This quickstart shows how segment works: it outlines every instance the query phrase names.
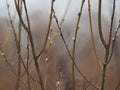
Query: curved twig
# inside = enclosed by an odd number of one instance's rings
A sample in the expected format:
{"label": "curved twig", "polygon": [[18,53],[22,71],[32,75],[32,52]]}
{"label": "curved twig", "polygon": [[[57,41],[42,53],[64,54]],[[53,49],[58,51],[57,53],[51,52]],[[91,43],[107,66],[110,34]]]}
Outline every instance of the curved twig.
{"label": "curved twig", "polygon": [[95,55],[96,59],[97,59],[97,63],[98,63],[100,69],[102,70],[102,65],[97,54],[97,52],[94,38],[93,30],[92,26],[92,22],[91,11],[90,4],[90,0],[88,0],[88,6],[89,18],[90,29],[92,42]]}
{"label": "curved twig", "polygon": [[99,0],[98,9],[98,25],[99,35],[102,43],[105,48],[107,48],[107,45],[105,40],[104,39],[102,31],[101,18],[101,5],[102,7],[101,3],[102,5],[102,0]]}
{"label": "curved twig", "polygon": [[[56,15],[55,14],[55,10],[54,12],[54,17],[56,21],[58,28],[60,32],[60,35],[62,39],[64,44],[69,56],[71,61],[73,60],[73,58],[67,45],[63,35],[62,32],[61,28],[57,19]],[[99,88],[92,84],[85,76],[78,67],[76,63],[74,62],[73,62],[75,67],[79,73],[83,78],[84,79],[85,79],[87,83],[96,89],[99,90]]]}
{"label": "curved twig", "polygon": [[27,87],[31,89],[29,90],[34,90],[30,87],[29,86],[29,85],[20,78],[20,77],[12,67],[6,56],[1,47],[0,46],[0,50],[1,54],[10,68],[16,77],[20,79],[19,80]]}

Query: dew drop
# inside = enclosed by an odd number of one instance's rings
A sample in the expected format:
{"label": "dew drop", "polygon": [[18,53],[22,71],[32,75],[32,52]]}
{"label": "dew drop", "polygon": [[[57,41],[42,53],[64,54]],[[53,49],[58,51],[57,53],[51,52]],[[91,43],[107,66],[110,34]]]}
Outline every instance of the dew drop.
{"label": "dew drop", "polygon": [[60,85],[60,81],[57,81],[56,86],[58,87]]}
{"label": "dew drop", "polygon": [[112,37],[112,41],[116,40],[115,39],[115,37]]}
{"label": "dew drop", "polygon": [[45,58],[45,61],[48,62],[48,58]]}
{"label": "dew drop", "polygon": [[75,40],[75,37],[72,37],[72,40]]}

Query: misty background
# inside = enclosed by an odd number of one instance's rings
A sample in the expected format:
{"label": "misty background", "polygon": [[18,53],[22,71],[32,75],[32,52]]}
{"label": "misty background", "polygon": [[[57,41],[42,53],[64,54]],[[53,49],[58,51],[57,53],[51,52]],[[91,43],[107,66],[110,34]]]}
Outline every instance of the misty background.
{"label": "misty background", "polygon": [[[77,48],[76,53],[76,62],[85,75],[92,83],[96,84],[96,85],[100,83],[99,78],[100,78],[100,74],[99,70],[94,53],[92,44],[91,39],[89,27],[88,7],[88,3],[87,0],[85,0],[85,4],[83,8],[83,12],[81,17],[80,28],[78,34],[78,36],[76,48]],[[48,68],[49,68],[48,73],[48,79],[47,86],[49,90],[56,90],[56,86],[55,85],[57,80],[59,80],[59,73],[62,73],[62,77],[61,82],[63,82],[61,86],[61,90],[71,90],[71,64],[69,56],[65,48],[62,40],[60,36],[58,35],[55,39],[52,46],[47,50],[45,51],[43,57],[40,59],[44,60],[47,57],[50,61]],[[43,45],[48,25],[51,4],[51,0],[26,0],[31,26],[32,33],[33,35],[36,52],[37,52],[43,48],[41,48]],[[81,2],[83,0],[71,0],[70,6],[66,15],[65,20],[62,26],[62,31],[65,38],[67,44],[71,52],[72,52],[73,39],[75,27]],[[120,37],[118,37],[116,48],[116,56],[115,53],[112,59],[114,59],[113,60],[108,69],[107,74],[110,75],[108,78],[106,90],[113,90],[113,86],[115,86],[117,82],[120,78],[120,71],[118,67],[119,67],[120,63],[119,56],[120,52],[119,41]],[[105,54],[104,49],[99,38],[98,31],[97,17],[98,11],[98,0],[91,0],[91,7],[93,22],[93,28],[97,50],[101,61],[104,60],[104,56]],[[0,62],[1,62],[0,77],[1,82],[0,83],[0,90],[7,90],[9,86],[10,87],[13,88],[15,87],[16,79],[12,72],[10,70],[8,66],[5,62],[1,60]],[[0,35],[0,40],[1,44],[4,40],[4,38],[10,33],[5,33],[10,31],[11,27],[9,22],[8,13],[5,0],[0,0]],[[113,0],[102,0],[102,26],[105,39],[106,39],[107,41],[109,32],[108,32],[110,25],[112,9]],[[17,62],[17,58],[14,39],[13,35],[12,34],[9,36],[13,38],[8,38],[8,44],[6,44],[5,51],[10,60],[12,65],[16,70]],[[58,19],[60,22],[65,12],[66,7],[69,1],[70,0],[55,0],[54,7],[54,8]],[[17,13],[15,9],[14,0],[7,0],[10,5],[10,12],[12,17],[15,17],[14,22],[15,27],[17,32],[18,22],[18,18]],[[83,90],[85,89],[83,88],[89,86],[84,79],[80,76],[78,72],[76,70],[76,90],[80,88]],[[116,11],[115,16],[114,25],[113,29],[115,30],[119,22],[120,16],[120,0],[116,0]],[[24,60],[26,57],[26,44],[27,38],[26,40],[27,35],[25,31],[23,29],[22,34],[22,55]],[[36,71],[32,70],[34,63],[31,56],[30,70],[31,74],[37,79]],[[40,66],[43,77],[44,79],[45,73],[45,63],[43,60],[41,63],[40,61]],[[53,35],[57,28],[56,23],[54,19],[53,22],[52,26],[53,30]],[[89,90],[94,90],[93,87],[88,87]],[[25,17],[24,13],[24,9],[23,12],[23,17]],[[26,90],[25,86],[22,90]],[[34,86],[34,87],[38,89],[39,87],[38,88]]]}

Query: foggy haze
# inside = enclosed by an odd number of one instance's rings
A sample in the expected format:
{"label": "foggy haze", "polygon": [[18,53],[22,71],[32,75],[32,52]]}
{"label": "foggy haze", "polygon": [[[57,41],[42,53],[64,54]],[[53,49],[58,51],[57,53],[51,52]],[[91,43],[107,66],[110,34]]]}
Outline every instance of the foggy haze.
{"label": "foggy haze", "polygon": [[[30,15],[33,12],[37,11],[38,13],[41,12],[47,12],[49,15],[50,9],[50,4],[51,0],[26,0],[27,6],[27,7]],[[68,19],[72,18],[77,17],[77,13],[79,12],[80,5],[82,0],[71,0],[71,2],[69,10],[67,16],[68,18],[66,19]],[[63,15],[65,11],[65,9],[69,0],[56,0],[55,3],[54,7],[58,17],[61,18]],[[110,11],[112,8],[112,6],[110,2],[113,2],[113,0],[103,0],[102,5],[102,11],[104,15],[104,16],[108,17],[109,16],[110,18]],[[7,12],[6,4],[6,0],[0,0],[0,17],[8,17]],[[97,12],[98,8],[97,6],[98,2],[98,0],[92,0],[91,2],[91,6],[92,12]],[[10,10],[12,15],[16,14],[15,13],[15,11],[14,0],[8,0],[8,2],[10,5]],[[120,5],[119,7],[120,1],[118,0],[116,0],[116,11],[118,12],[116,12],[119,16],[120,11],[120,9],[119,11]],[[88,5],[87,4],[87,0],[86,0],[83,11],[85,10],[85,14],[86,13]],[[118,15],[117,17],[119,17]]]}
{"label": "foggy haze", "polygon": [[[59,80],[60,75],[59,77],[58,73],[62,73],[61,80],[62,83],[60,87],[63,88],[60,90],[71,90],[72,84],[71,78],[72,74],[71,68],[72,64],[70,60],[70,58],[63,42],[59,34],[55,37],[53,44],[43,52],[43,56],[39,57],[41,58],[40,67],[43,78],[44,78],[45,74],[46,63],[44,61],[47,57],[50,61],[48,67],[48,79],[47,84],[48,90],[56,90],[56,86],[55,85],[57,80]],[[96,58],[94,53],[93,46],[91,38],[89,25],[88,8],[88,0],[85,0],[85,5],[84,5],[80,23],[79,28],[80,26],[78,33],[76,47],[76,63],[81,70],[88,79],[89,81],[98,85],[100,84],[98,79],[100,78],[101,72],[96,61]],[[34,43],[35,47],[35,51],[38,52],[42,49],[45,39],[48,26],[50,10],[51,6],[51,0],[26,0],[28,12],[29,12],[29,16],[33,38]],[[66,16],[64,22],[62,26],[62,32],[66,42],[70,51],[70,53],[72,53],[74,34],[76,23],[81,3],[82,0],[71,0],[71,3]],[[106,82],[107,89],[105,90],[113,90],[113,89],[116,84],[118,79],[120,79],[120,75],[119,68],[120,62],[119,58],[120,58],[119,52],[120,54],[120,49],[119,47],[120,43],[119,41],[120,37],[118,37],[118,39],[115,49],[116,47],[115,53],[112,58],[113,62],[109,66],[108,70],[110,77],[106,77],[108,78],[107,84]],[[105,49],[103,46],[99,37],[98,28],[98,0],[91,0],[91,6],[92,18],[93,30],[95,38],[95,42],[98,54],[99,57],[102,64],[104,63]],[[113,0],[102,0],[102,28],[104,37],[107,42],[109,34],[108,30],[110,29],[110,27],[111,16],[112,10]],[[0,0],[0,28],[1,36],[0,41],[3,42],[3,38],[4,38],[6,34],[5,30],[9,31],[10,26],[9,21],[6,4],[6,0]],[[16,50],[14,42],[14,38],[11,34],[12,38],[8,39],[9,43],[5,47],[9,49],[5,49],[8,54],[9,58],[10,56],[10,61],[14,61],[15,64],[14,67],[17,67],[18,62],[17,59]],[[69,0],[55,0],[54,7],[55,12],[58,19],[60,21],[63,16],[65,12],[65,10]],[[85,89],[87,86],[86,82],[78,72],[76,70],[76,75],[75,79],[76,85],[76,90],[80,90],[80,88],[82,88],[81,90]],[[17,13],[15,9],[14,2],[14,0],[7,0],[10,5],[10,12],[12,16],[16,15],[16,20],[14,21],[14,25],[16,29],[16,33],[18,29],[18,18]],[[27,34],[23,29],[22,32],[21,42],[22,50],[22,55],[23,59],[26,59],[26,49],[27,37],[26,39]],[[115,30],[119,22],[120,16],[120,0],[116,0],[116,11],[114,23],[113,30]],[[9,88],[5,85],[10,83],[10,86],[15,87],[16,80],[17,79],[13,77],[14,82],[12,84],[10,78],[8,83],[5,76],[2,80],[6,82],[4,83],[0,82],[0,88]],[[30,57],[30,72],[33,76],[37,75],[35,71],[32,71],[33,67],[34,67],[34,63],[32,55]],[[58,30],[56,23],[54,18],[51,27],[54,29],[50,33],[51,36],[55,34],[54,32]],[[8,74],[7,70],[8,70],[7,66],[6,63],[4,67],[1,71],[3,75],[0,76],[1,78]],[[91,90],[95,90],[89,84],[87,89]],[[114,80],[114,84],[110,81]],[[24,14],[24,10],[23,13],[23,17],[25,17]],[[7,69],[3,71],[5,67]],[[10,73],[11,77],[13,76]],[[31,48],[30,46],[30,50],[31,52]],[[86,84],[85,86],[82,84]],[[25,89],[23,88],[23,90],[27,90]],[[0,60],[3,62],[5,61]]]}

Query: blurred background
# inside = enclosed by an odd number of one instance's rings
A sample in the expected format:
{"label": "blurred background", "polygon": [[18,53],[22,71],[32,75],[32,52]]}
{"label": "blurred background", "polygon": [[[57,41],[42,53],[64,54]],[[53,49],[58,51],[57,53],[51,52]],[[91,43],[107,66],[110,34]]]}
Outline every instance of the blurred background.
{"label": "blurred background", "polygon": [[[51,46],[47,49],[44,52],[39,63],[40,69],[44,80],[46,74],[45,69],[46,71],[46,63],[45,61],[47,57],[48,59],[48,74],[46,86],[48,90],[72,90],[71,87],[72,83],[71,78],[71,66],[72,64],[70,58],[63,42],[59,34],[58,32],[58,34],[53,41]],[[80,28],[78,33],[76,49],[76,62],[78,66],[90,82],[97,86],[101,85],[100,84],[101,72],[98,66],[94,52],[92,44],[89,25],[88,8],[88,4],[87,0],[85,0],[85,4],[83,8],[82,16],[81,17]],[[45,39],[47,31],[49,19],[50,10],[51,6],[51,0],[26,0],[29,16],[34,43],[36,52],[38,52],[42,49]],[[55,12],[59,22],[61,21],[65,13],[68,3],[71,3],[70,4],[62,25],[61,24],[63,35],[70,51],[72,54],[73,38],[76,24],[80,7],[81,5],[82,0],[55,0],[54,7]],[[13,32],[11,26],[8,15],[6,0],[0,0],[0,45],[1,47],[4,51],[11,65],[16,72],[17,72],[18,64],[18,57],[16,52],[17,50],[15,44]],[[116,42],[115,50],[110,64],[106,73],[107,75],[107,79],[105,85],[105,90],[114,90],[115,85],[116,86],[120,79],[120,68],[119,70],[120,62],[120,37],[119,35]],[[16,86],[17,78],[13,73],[6,62],[5,62],[3,57],[0,54],[0,90],[16,90]],[[100,39],[99,39],[97,15],[98,13],[98,0],[91,0],[91,7],[93,26],[93,31],[94,33],[96,46],[99,58],[104,63],[105,50],[101,43]],[[110,25],[112,10],[113,0],[104,0],[102,3],[102,23],[103,33],[106,41],[107,40],[108,40]],[[77,69],[75,75],[76,90],[96,90],[86,82],[78,72]],[[7,0],[9,4],[10,13],[12,17],[16,32],[18,33],[18,27],[19,21],[17,13],[15,8],[14,1],[15,0]],[[22,27],[21,48],[21,54],[25,64],[26,64],[26,54],[27,34],[23,28]],[[117,27],[119,23],[120,15],[120,0],[116,0],[116,9],[113,29],[115,30]],[[31,51],[30,52],[29,71],[32,76],[37,80],[38,80]],[[54,19],[53,20],[52,27],[53,31],[49,34],[52,36],[55,34],[58,29],[58,28]],[[40,88],[38,84],[31,80],[30,79],[31,85],[31,87],[35,90],[41,90],[38,88]],[[26,81],[26,73],[22,64],[21,73],[21,77],[23,81]],[[28,87],[24,86],[20,81],[19,90],[27,90],[27,88]],[[60,89],[57,89],[56,85],[57,81],[60,81]],[[25,17],[25,13],[23,9],[23,17],[26,21]]]}

